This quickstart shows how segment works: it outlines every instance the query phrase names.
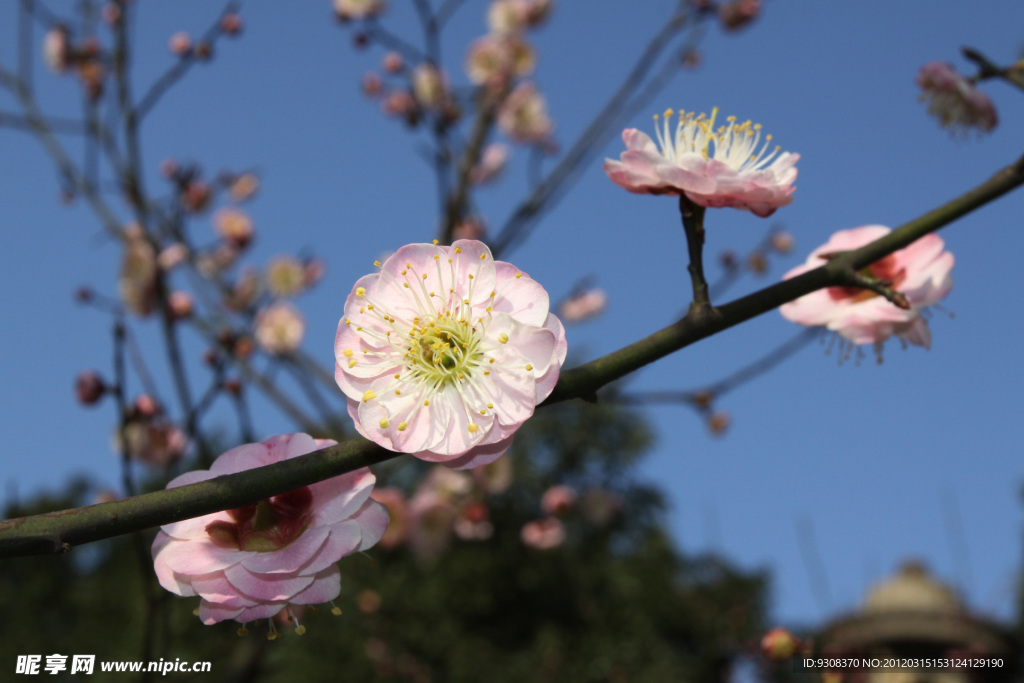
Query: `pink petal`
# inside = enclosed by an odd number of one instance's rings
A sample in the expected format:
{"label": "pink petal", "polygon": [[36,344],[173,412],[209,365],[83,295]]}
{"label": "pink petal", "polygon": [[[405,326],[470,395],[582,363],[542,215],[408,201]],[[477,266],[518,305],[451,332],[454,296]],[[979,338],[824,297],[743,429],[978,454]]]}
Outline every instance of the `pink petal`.
{"label": "pink petal", "polygon": [[318,604],[328,602],[338,597],[340,593],[340,571],[336,564],[314,575],[314,580],[310,586],[296,595],[289,601],[293,604]]}
{"label": "pink petal", "polygon": [[205,574],[224,569],[241,561],[254,553],[218,547],[211,542],[194,540],[180,543],[172,543],[163,548],[161,555],[167,567],[176,573],[188,575]]}
{"label": "pink petal", "polygon": [[170,592],[185,597],[197,595],[190,583],[190,577],[176,573],[167,566],[166,561],[162,554],[163,549],[171,543],[180,543],[184,542],[175,540],[160,530],[155,538],[152,550],[154,561],[154,568],[160,585]]}
{"label": "pink petal", "polygon": [[289,601],[294,596],[312,584],[314,576],[298,576],[294,574],[260,574],[252,572],[239,565],[227,569],[224,573],[229,582],[242,594],[258,602],[279,601]]}
{"label": "pink petal", "polygon": [[317,525],[326,526],[348,519],[355,514],[369,497],[377,478],[366,468],[361,468],[355,471],[314,484],[309,487],[313,495],[314,518]]}
{"label": "pink petal", "polygon": [[313,527],[307,529],[297,538],[287,545],[275,551],[248,553],[248,556],[239,563],[250,571],[263,574],[285,574],[295,572],[303,565],[310,561],[325,543],[329,535],[329,529],[325,527]]}

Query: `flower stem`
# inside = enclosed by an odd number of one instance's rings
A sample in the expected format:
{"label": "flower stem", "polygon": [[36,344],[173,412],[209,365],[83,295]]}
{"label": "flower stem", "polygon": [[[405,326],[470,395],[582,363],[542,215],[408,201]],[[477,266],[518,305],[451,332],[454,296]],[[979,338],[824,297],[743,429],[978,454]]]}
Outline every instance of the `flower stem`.
{"label": "flower stem", "polygon": [[688,245],[689,261],[688,270],[691,277],[693,292],[693,301],[690,307],[690,312],[705,311],[711,308],[707,284],[703,268],[703,249],[705,238],[705,233],[703,224],[705,208],[694,203],[684,195],[680,195],[679,208]]}

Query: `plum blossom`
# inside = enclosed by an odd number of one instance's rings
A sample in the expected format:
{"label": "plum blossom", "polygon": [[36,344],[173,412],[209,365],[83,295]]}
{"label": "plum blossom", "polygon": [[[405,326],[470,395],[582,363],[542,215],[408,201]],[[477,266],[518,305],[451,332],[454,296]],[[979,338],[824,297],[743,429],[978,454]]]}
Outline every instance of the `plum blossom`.
{"label": "plum blossom", "polygon": [[547,516],[558,516],[563,515],[569,511],[575,505],[577,496],[575,490],[565,485],[555,485],[546,490],[541,499],[541,506]]}
{"label": "plum blossom", "polygon": [[536,53],[532,46],[519,35],[497,37],[488,35],[477,39],[470,46],[466,59],[465,68],[470,81],[477,85],[500,86],[512,76],[526,76],[534,70],[536,63]]}
{"label": "plum blossom", "polygon": [[553,389],[567,350],[563,325],[549,310],[549,298],[544,288],[511,264],[494,260],[488,247],[480,241],[456,240],[450,247],[419,243],[402,247],[385,261],[378,272],[359,279],[347,299],[335,341],[336,381],[348,398],[349,413],[361,435],[389,449],[455,468],[472,468],[495,460],[507,450],[516,431]]}
{"label": "plum blossom", "polygon": [[800,155],[783,151],[777,146],[769,150],[772,135],[767,135],[761,145],[761,126],[747,121],[739,125],[733,116],[727,118],[727,125],[714,129],[717,107],[710,118],[680,111],[675,134],[670,130],[671,109],[665,110],[663,127],[656,126],[657,145],[646,133],[629,128],[622,133],[626,148],[618,161],[606,159],[604,169],[612,181],[633,193],[685,195],[694,203],[706,207],[730,207],[748,210],[761,217],[770,216],[776,209],[792,202],[793,183],[797,176],[795,165]]}
{"label": "plum blossom", "polygon": [[[200,596],[199,617],[207,625],[231,618],[242,623],[272,617],[287,606],[317,604],[332,601],[340,593],[340,575],[337,563],[343,556],[372,547],[383,535],[388,522],[385,507],[369,498],[376,478],[366,467],[355,471],[266,499],[258,503],[161,526],[152,548],[155,570],[161,586],[180,596]],[[262,443],[245,444],[232,449],[218,457],[209,470],[189,471],[168,483],[169,489],[290,459],[336,443],[299,433],[273,437]],[[296,632],[305,632],[300,624]]]}
{"label": "plum blossom", "polygon": [[254,323],[254,333],[257,341],[264,350],[272,354],[287,354],[295,351],[301,344],[305,330],[305,323],[301,314],[291,305],[281,302],[266,307],[257,314]]}
{"label": "plum blossom", "polygon": [[997,112],[990,98],[983,92],[979,90],[971,80],[958,73],[951,64],[939,61],[933,61],[922,66],[915,80],[922,91],[920,99],[928,102],[928,112],[937,118],[943,127],[950,128],[953,132],[975,128],[983,132],[988,132],[995,128],[998,122]]}
{"label": "plum blossom", "polygon": [[506,145],[499,143],[491,143],[483,150],[479,162],[472,170],[470,174],[470,181],[476,185],[482,185],[490,182],[499,176],[504,169],[510,151]]}
{"label": "plum blossom", "polygon": [[[949,274],[954,264],[953,254],[943,250],[944,242],[938,235],[930,234],[872,264],[863,271],[863,275],[888,282],[891,288],[903,294],[910,305],[909,309],[900,308],[872,290],[853,287],[830,287],[813,292],[783,305],[779,310],[785,318],[800,324],[825,327],[854,344],[874,344],[878,351],[885,340],[894,335],[911,344],[929,348],[931,335],[926,321],[921,314],[923,309],[937,303],[950,292],[953,282]],[[857,249],[890,233],[890,228],[878,224],[835,232],[828,242],[812,252],[806,262],[785,274],[784,279],[788,279],[823,265],[832,254]]]}
{"label": "plum blossom", "polygon": [[66,27],[58,25],[48,30],[43,41],[43,52],[44,60],[49,68],[56,74],[64,74],[68,69],[71,63],[71,50],[69,42],[69,34]]}
{"label": "plum blossom", "polygon": [[559,519],[552,517],[529,522],[522,527],[520,535],[521,541],[529,547],[539,550],[550,550],[563,544],[566,539],[566,533],[564,525]]}
{"label": "plum blossom", "polygon": [[333,0],[334,9],[338,17],[343,20],[349,20],[362,19],[370,17],[380,13],[385,9],[385,3],[381,0]]}
{"label": "plum blossom", "polygon": [[607,305],[608,297],[606,292],[599,288],[590,288],[576,293],[562,303],[559,308],[559,315],[569,322],[579,322],[593,317],[603,312]]}
{"label": "plum blossom", "polygon": [[268,265],[266,271],[266,280],[269,291],[274,295],[280,297],[292,297],[302,292],[306,286],[305,265],[295,257],[288,255],[281,255],[273,258]]}
{"label": "plum blossom", "polygon": [[502,132],[514,141],[525,143],[535,143],[547,138],[553,130],[553,124],[548,114],[545,100],[532,82],[523,82],[518,85],[503,103],[498,114],[498,125]]}
{"label": "plum blossom", "polygon": [[234,208],[222,208],[213,215],[213,222],[215,231],[222,240],[240,249],[246,247],[253,238],[254,232],[252,220],[246,213]]}
{"label": "plum blossom", "polygon": [[374,500],[386,506],[389,518],[388,528],[378,543],[378,547],[384,550],[391,550],[402,544],[407,538],[409,527],[409,508],[405,497],[400,489],[393,487],[376,488],[371,495]]}

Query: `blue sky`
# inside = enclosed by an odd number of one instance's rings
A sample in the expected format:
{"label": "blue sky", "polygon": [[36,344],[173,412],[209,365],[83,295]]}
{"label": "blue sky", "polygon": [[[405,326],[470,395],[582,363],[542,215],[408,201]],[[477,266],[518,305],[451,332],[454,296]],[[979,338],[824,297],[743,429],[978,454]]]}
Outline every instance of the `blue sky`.
{"label": "blue sky", "polygon": [[[957,258],[954,290],[945,303],[956,317],[934,316],[932,351],[888,345],[884,364],[842,365],[815,343],[772,373],[721,400],[734,422],[724,438],[713,438],[690,411],[673,405],[647,409],[658,444],[642,469],[670,495],[669,523],[684,552],[720,551],[742,566],[773,571],[772,613],[782,623],[811,623],[855,607],[866,588],[910,557],[923,558],[939,576],[957,585],[978,611],[1009,618],[1021,557],[1021,338],[1024,332],[1015,276],[1024,246],[1024,195],[1016,193],[969,216],[940,233]],[[1001,126],[985,139],[953,139],[925,114],[912,79],[921,63],[941,58],[966,69],[958,49],[971,44],[1002,64],[1020,55],[1022,10],[1017,0],[961,1],[822,3],[773,1],[757,24],[734,36],[712,26],[701,46],[703,65],[680,75],[631,125],[651,131],[651,114],[667,107],[732,114],[760,122],[784,149],[801,153],[795,202],[767,220],[734,210],[708,211],[708,260],[725,248],[744,253],[778,222],[794,235],[798,247],[764,278],[744,278],[724,299],[770,284],[836,230],[873,223],[897,226],[974,186],[1024,152],[1011,131],[1020,126],[1022,94],[999,82],[985,85],[1000,111]],[[147,120],[143,138],[148,187],[159,188],[157,166],[166,156],[200,163],[208,170],[256,168],[262,175],[262,193],[249,207],[259,236],[247,262],[261,266],[273,255],[306,249],[328,260],[327,279],[298,302],[309,323],[304,349],[325,364],[333,363],[332,342],[345,294],[381,252],[434,237],[436,198],[431,170],[414,151],[420,140],[359,95],[359,78],[379,65],[381,49],[356,52],[325,1],[245,6],[243,37],[220,44],[212,64],[196,68]],[[84,472],[114,487],[120,474],[109,444],[114,423],[110,405],[84,410],[73,399],[71,385],[78,371],[92,366],[110,375],[110,320],[72,303],[72,291],[82,283],[113,294],[119,254],[83,206],[58,206],[56,174],[33,138],[0,127],[0,284],[7,324],[0,370],[5,497],[57,486],[72,473]],[[588,274],[611,294],[610,308],[599,320],[569,328],[569,345],[584,359],[607,353],[667,324],[688,302],[685,244],[673,200],[628,194],[609,183],[597,159],[524,245],[504,255],[560,298]],[[535,39],[540,59],[536,77],[566,147],[605,100],[675,3],[669,0],[586,3],[563,1]],[[716,380],[793,336],[794,326],[772,312],[667,358],[631,377],[629,390],[685,389]],[[214,18],[214,6],[193,2],[139,4],[137,86],[147,83],[173,63],[165,43],[179,29],[198,34]],[[498,186],[480,191],[479,206],[492,224],[500,224],[528,186],[521,152]],[[468,2],[453,23],[443,58],[459,84],[466,43],[484,32],[483,2]],[[53,76],[37,63],[39,95],[47,112],[73,116],[79,109],[74,81]],[[801,550],[799,527],[811,523],[828,591],[815,593]],[[0,57],[9,68],[14,61],[13,4],[2,9]],[[291,429],[288,422],[258,401],[256,429],[263,437]],[[418,40],[406,1],[394,0],[388,27]],[[186,353],[196,360],[204,345],[186,333]],[[213,239],[207,217],[194,223],[194,234]],[[622,148],[615,135],[600,156],[617,157]],[[143,343],[158,344],[151,322],[143,327]],[[222,406],[208,424],[231,424]],[[15,109],[8,95],[0,93],[0,112]],[[193,364],[196,393],[203,377]]]}

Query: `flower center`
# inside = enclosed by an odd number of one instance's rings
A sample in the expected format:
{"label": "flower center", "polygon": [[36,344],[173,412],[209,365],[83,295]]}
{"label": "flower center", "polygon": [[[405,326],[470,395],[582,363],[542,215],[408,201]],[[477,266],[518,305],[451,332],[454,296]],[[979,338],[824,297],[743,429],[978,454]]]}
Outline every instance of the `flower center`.
{"label": "flower center", "polygon": [[[674,137],[670,129],[670,120],[675,111],[668,109],[664,112],[664,124],[660,129],[656,126],[657,139],[663,156],[677,165],[685,154],[701,154],[705,160],[713,159],[724,163],[737,172],[760,170],[768,166],[781,148],[776,146],[769,152],[770,135],[765,136],[764,144],[758,149],[761,139],[761,125],[747,121],[739,125],[735,116],[727,117],[727,124],[715,130],[714,125],[719,109],[714,108],[710,119],[704,114],[686,113],[682,110],[678,111],[679,120]],[[655,121],[660,117],[654,115]]]}
{"label": "flower center", "polygon": [[305,530],[309,521],[312,497],[309,487],[303,487],[256,503],[227,511],[235,522],[218,520],[207,525],[206,531],[215,545],[224,548],[258,552],[272,552],[280,549],[297,539]]}
{"label": "flower center", "polygon": [[414,378],[439,387],[470,377],[483,360],[483,353],[480,349],[480,337],[476,328],[464,320],[452,318],[448,313],[424,322],[416,320],[408,335],[409,350],[406,354],[406,365]]}
{"label": "flower center", "polygon": [[[896,289],[906,278],[906,269],[896,269],[896,260],[894,256],[889,255],[865,268],[860,271],[861,275],[878,280],[888,281],[890,288]],[[830,287],[827,291],[832,300],[837,301],[841,300],[851,303],[860,303],[880,295],[876,292],[866,289],[855,287]]]}

